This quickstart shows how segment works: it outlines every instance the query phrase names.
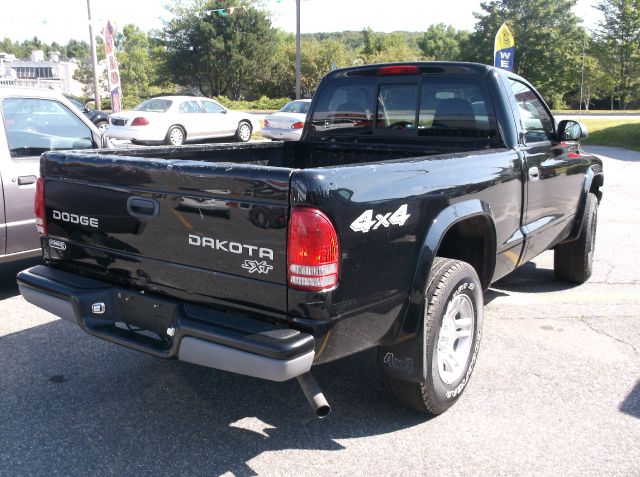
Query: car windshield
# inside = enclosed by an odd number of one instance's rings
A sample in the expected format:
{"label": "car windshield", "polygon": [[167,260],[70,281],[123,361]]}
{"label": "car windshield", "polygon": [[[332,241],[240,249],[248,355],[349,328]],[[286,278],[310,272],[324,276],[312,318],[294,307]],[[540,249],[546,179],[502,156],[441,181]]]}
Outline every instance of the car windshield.
{"label": "car windshield", "polygon": [[172,101],[167,99],[152,98],[145,101],[139,105],[134,108],[134,111],[161,112],[165,112],[172,106]]}
{"label": "car windshield", "polygon": [[306,114],[308,111],[310,102],[306,101],[293,101],[286,104],[279,112],[295,113]]}

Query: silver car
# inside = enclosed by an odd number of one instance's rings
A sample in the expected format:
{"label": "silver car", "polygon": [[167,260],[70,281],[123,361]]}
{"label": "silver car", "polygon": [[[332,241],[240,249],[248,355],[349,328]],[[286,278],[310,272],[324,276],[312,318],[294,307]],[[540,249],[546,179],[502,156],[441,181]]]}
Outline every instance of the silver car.
{"label": "silver car", "polygon": [[304,124],[311,100],[309,99],[303,99],[301,100],[295,100],[288,103],[281,109],[277,112],[266,116],[262,133],[263,137],[275,140],[300,140]]}
{"label": "silver car", "polygon": [[108,144],[95,126],[62,95],[54,91],[31,88],[0,87],[0,114],[3,130],[0,135],[0,263],[40,255],[41,251],[34,215],[34,196],[39,170],[39,161],[41,153],[52,150],[105,148]]}

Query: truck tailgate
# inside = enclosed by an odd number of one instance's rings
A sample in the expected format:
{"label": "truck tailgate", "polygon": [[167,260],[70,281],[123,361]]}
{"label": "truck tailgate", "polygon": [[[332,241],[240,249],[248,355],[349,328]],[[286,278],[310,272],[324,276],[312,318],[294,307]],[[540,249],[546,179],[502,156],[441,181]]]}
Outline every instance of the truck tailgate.
{"label": "truck tailgate", "polygon": [[[288,211],[289,169],[247,164],[158,159],[72,153],[48,153],[42,164],[49,240],[44,241],[45,256],[67,267],[109,280],[163,293],[200,295],[204,298],[236,303],[280,313],[286,311],[286,228]],[[250,280],[251,296],[245,293]]]}

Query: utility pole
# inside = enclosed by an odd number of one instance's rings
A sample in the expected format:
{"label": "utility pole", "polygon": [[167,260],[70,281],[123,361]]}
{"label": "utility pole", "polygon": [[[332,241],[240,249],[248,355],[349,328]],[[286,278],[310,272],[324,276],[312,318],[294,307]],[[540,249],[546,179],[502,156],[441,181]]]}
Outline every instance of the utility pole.
{"label": "utility pole", "polygon": [[90,41],[93,69],[94,90],[95,108],[97,110],[101,110],[100,95],[99,88],[98,73],[97,69],[98,65],[96,47],[95,42],[95,38],[93,32],[93,27],[91,15],[91,11],[90,0],[87,0],[87,6],[89,27]]}
{"label": "utility pole", "polygon": [[301,87],[300,82],[301,70],[300,47],[300,6],[301,0],[296,0],[296,99],[300,99],[301,95]]}

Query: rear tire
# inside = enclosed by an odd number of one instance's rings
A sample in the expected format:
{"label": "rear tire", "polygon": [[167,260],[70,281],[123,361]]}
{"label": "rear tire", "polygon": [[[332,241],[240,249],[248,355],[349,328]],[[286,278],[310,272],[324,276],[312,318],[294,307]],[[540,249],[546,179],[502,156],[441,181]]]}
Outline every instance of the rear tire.
{"label": "rear tire", "polygon": [[186,134],[184,130],[179,126],[173,126],[169,128],[169,129],[165,138],[164,143],[168,145],[178,146],[183,144]]}
{"label": "rear tire", "polygon": [[466,262],[439,257],[434,260],[425,297],[424,325],[426,365],[426,379],[420,383],[406,381],[390,376],[386,376],[392,392],[401,403],[420,412],[432,415],[442,414],[457,401],[467,385],[475,365],[480,344],[483,316],[483,301],[482,286],[474,268]]}
{"label": "rear tire", "polygon": [[587,196],[583,222],[579,236],[577,240],[568,243],[556,245],[554,252],[554,270],[558,279],[576,283],[584,283],[591,277],[593,266],[593,256],[595,249],[595,244],[597,224],[597,218],[598,202],[597,197],[590,192]]}
{"label": "rear tire", "polygon": [[251,137],[252,133],[252,127],[250,123],[246,121],[241,121],[238,126],[235,136],[238,141],[245,142],[249,141]]}

